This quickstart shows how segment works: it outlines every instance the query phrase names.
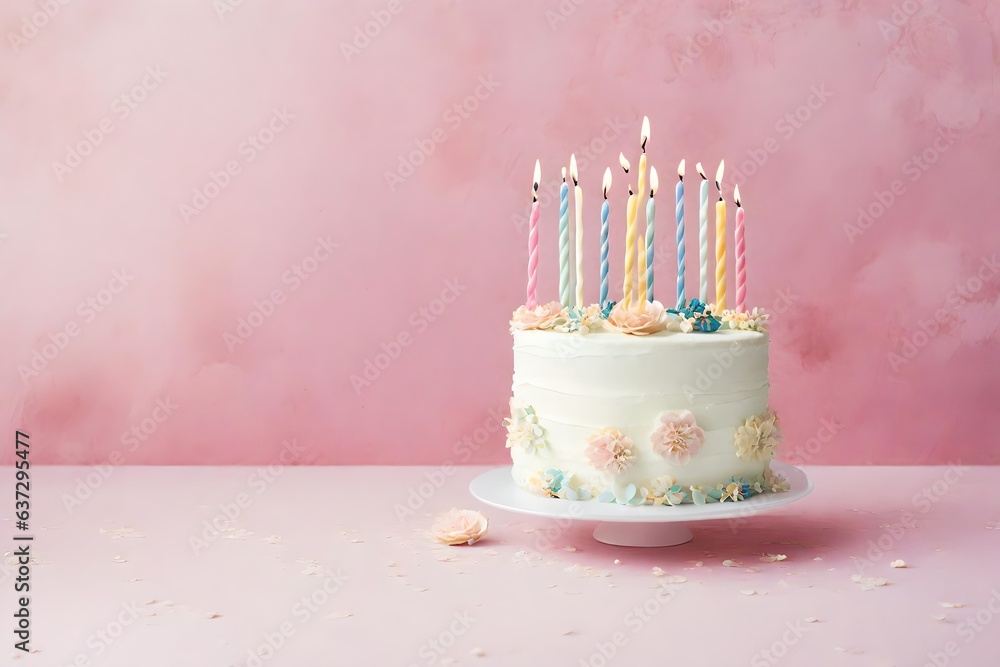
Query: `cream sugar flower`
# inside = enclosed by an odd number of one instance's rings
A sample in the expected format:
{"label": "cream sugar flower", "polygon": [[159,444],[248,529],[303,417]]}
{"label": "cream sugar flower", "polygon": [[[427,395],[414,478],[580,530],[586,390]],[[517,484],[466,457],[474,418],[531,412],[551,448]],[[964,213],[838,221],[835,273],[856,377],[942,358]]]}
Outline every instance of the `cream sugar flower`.
{"label": "cream sugar flower", "polygon": [[635,335],[646,335],[664,331],[667,327],[668,319],[663,305],[657,301],[650,302],[637,302],[625,307],[624,302],[620,302],[613,307],[607,319],[607,323],[623,333]]}
{"label": "cream sugar flower", "polygon": [[545,446],[544,429],[539,425],[537,416],[533,407],[521,400],[512,398],[510,402],[511,417],[503,419],[503,424],[507,429],[506,448],[518,447],[530,454]]}
{"label": "cream sugar flower", "polygon": [[460,510],[453,508],[438,519],[432,529],[432,535],[436,540],[452,546],[464,544],[471,545],[483,538],[488,530],[488,519],[479,512],[471,510]]}
{"label": "cream sugar flower", "polygon": [[537,330],[553,329],[565,316],[562,305],[558,302],[553,301],[546,304],[540,304],[531,310],[522,305],[514,312],[510,321],[510,331],[538,329]]}
{"label": "cream sugar flower", "polygon": [[755,307],[751,311],[741,312],[733,310],[727,310],[722,313],[720,317],[721,321],[726,324],[732,329],[754,331],[762,333],[766,331],[770,315],[762,308]]}
{"label": "cream sugar flower", "polygon": [[735,440],[738,457],[745,460],[754,461],[768,461],[776,455],[775,447],[779,443],[781,436],[780,424],[776,414],[769,408],[762,414],[748,417],[742,426],[737,427],[735,434]]}
{"label": "cream sugar flower", "polygon": [[697,425],[694,415],[688,410],[662,412],[658,417],[655,429],[650,437],[655,452],[664,458],[669,460],[678,465],[686,465],[692,456],[700,450],[705,438],[705,432]]}
{"label": "cream sugar flower", "polygon": [[786,492],[790,490],[790,484],[784,476],[771,470],[770,465],[765,468],[763,475],[765,487],[772,492],[777,493],[782,492]]}

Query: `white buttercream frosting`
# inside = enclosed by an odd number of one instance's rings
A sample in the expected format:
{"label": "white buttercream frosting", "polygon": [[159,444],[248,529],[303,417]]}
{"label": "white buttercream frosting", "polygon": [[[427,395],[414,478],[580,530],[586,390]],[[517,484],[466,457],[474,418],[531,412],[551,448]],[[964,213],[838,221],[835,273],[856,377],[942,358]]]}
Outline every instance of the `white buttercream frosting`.
{"label": "white buttercream frosting", "polygon": [[[576,485],[597,489],[620,489],[630,484],[646,488],[654,487],[658,478],[669,476],[685,489],[695,484],[710,488],[736,477],[761,478],[769,460],[746,460],[738,456],[734,432],[750,417],[768,410],[768,335],[762,332],[725,329],[710,334],[663,332],[637,338],[606,328],[584,335],[538,330],[513,331],[514,364],[513,397],[518,404],[531,406],[544,435],[544,446],[531,448],[511,447],[514,481],[526,489],[542,470],[557,469],[573,475]],[[700,448],[682,464],[658,453],[651,440],[665,411],[690,411],[705,436]],[[619,473],[596,469],[586,454],[589,442],[603,429],[616,429],[632,442],[630,465]]]}

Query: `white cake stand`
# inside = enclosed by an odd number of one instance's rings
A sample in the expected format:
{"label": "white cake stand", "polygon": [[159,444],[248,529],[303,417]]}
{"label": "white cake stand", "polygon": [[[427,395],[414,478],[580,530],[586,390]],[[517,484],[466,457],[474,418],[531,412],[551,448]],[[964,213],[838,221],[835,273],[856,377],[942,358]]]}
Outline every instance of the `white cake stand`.
{"label": "white cake stand", "polygon": [[483,503],[497,508],[519,513],[565,520],[598,522],[593,534],[596,540],[606,544],[637,547],[660,547],[684,544],[692,539],[692,533],[686,524],[690,522],[717,519],[747,520],[759,513],[799,500],[812,492],[812,482],[801,469],[787,464],[772,462],[771,468],[785,477],[790,482],[789,492],[760,494],[743,501],[700,505],[688,504],[673,507],[653,506],[624,506],[613,503],[601,503],[594,501],[574,501],[536,496],[514,485],[509,466],[488,471],[470,482],[470,493]]}

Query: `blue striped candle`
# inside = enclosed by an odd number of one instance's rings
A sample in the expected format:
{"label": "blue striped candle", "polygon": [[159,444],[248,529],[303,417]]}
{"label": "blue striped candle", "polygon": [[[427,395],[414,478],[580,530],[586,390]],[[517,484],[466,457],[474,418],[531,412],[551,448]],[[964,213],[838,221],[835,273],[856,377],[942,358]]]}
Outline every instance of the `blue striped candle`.
{"label": "blue striped candle", "polygon": [[568,186],[566,180],[566,168],[562,167],[562,174],[563,181],[560,191],[560,223],[559,227],[560,277],[559,285],[560,301],[563,307],[570,306],[569,237],[568,192]]}

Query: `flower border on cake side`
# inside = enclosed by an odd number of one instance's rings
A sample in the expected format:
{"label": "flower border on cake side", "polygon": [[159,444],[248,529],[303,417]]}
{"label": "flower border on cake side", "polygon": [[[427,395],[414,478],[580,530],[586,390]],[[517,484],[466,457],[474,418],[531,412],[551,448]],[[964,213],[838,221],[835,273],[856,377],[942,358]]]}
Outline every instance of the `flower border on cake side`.
{"label": "flower border on cake side", "polygon": [[592,485],[573,485],[574,473],[556,469],[540,470],[529,478],[526,489],[533,494],[545,497],[577,501],[593,500],[597,502],[633,506],[675,506],[685,504],[700,505],[729,502],[737,502],[765,493],[782,493],[790,490],[790,485],[784,476],[771,470],[769,464],[760,476],[748,478],[732,476],[728,481],[707,489],[702,485],[683,487],[675,482],[673,477],[665,475],[650,480],[649,487],[633,484],[616,484],[601,490]]}

